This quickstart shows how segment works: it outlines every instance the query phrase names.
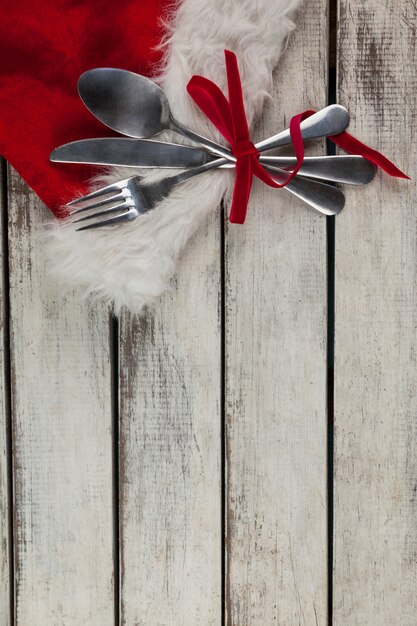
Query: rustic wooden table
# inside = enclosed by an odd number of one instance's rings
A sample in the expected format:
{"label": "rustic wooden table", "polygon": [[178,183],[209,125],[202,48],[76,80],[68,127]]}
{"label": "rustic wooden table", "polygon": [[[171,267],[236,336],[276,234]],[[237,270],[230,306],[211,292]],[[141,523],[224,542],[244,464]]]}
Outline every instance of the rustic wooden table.
{"label": "rustic wooden table", "polygon": [[[248,220],[244,227],[228,226],[219,210],[190,243],[180,264],[175,291],[163,299],[155,313],[113,320],[104,305],[80,305],[76,294],[66,298],[47,273],[38,235],[48,212],[14,172],[3,166],[2,307],[0,455],[0,626],[258,626],[416,626],[417,622],[417,258],[416,185],[379,175],[370,187],[347,190],[347,207],[333,224],[284,193],[255,184]],[[329,39],[337,39],[337,61],[334,68],[328,49],[329,12],[326,0],[310,0],[276,75],[274,98],[257,133],[263,137],[287,125],[291,113],[327,104],[329,79],[337,76],[336,99],[350,109],[353,132],[386,154],[413,177],[416,163],[416,40],[417,14],[415,0],[339,0],[339,20]]]}

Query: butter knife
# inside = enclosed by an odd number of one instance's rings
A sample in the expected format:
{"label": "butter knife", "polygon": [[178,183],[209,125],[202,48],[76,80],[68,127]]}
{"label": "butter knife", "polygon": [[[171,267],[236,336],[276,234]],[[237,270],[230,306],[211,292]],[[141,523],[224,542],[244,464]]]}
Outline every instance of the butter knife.
{"label": "butter knife", "polygon": [[214,159],[203,149],[152,140],[124,138],[95,138],[71,142],[54,149],[50,155],[50,160],[54,162],[122,166],[169,168],[184,168],[200,166]]}
{"label": "butter knife", "polygon": [[[128,138],[97,138],[77,141],[60,146],[51,153],[50,158],[53,162],[120,166],[144,168],[189,168],[201,166],[217,158],[199,148],[151,140]],[[306,157],[298,175],[317,179],[348,184],[367,184],[373,179],[376,169],[374,165],[362,157],[355,155],[339,155],[335,156],[320,156]],[[289,168],[295,166],[297,160],[293,157],[273,156],[262,155],[260,159],[263,164],[273,174],[276,168]],[[234,167],[234,163],[225,163],[222,167]]]}

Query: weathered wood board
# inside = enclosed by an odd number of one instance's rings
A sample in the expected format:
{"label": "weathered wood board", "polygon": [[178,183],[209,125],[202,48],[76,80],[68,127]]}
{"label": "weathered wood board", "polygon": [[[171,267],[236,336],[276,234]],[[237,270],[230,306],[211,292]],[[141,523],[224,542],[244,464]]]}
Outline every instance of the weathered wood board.
{"label": "weathered wood board", "polygon": [[81,306],[76,294],[62,296],[59,284],[46,277],[42,246],[38,238],[41,226],[48,218],[48,212],[12,170],[10,174],[9,207],[11,374],[11,394],[13,427],[15,615],[16,626],[114,626],[112,471],[112,430],[111,375],[109,359],[109,314],[104,306]]}
{"label": "weathered wood board", "polygon": [[[367,188],[347,191],[347,209],[337,218],[336,237],[335,432],[334,625],[413,626],[417,623],[417,374],[416,361],[417,339],[417,220],[415,183],[395,180],[378,172],[376,181]],[[375,0],[340,0],[338,59],[338,101],[348,107],[352,118],[351,129],[365,141],[381,150],[411,176],[415,176],[417,151],[416,145],[417,117],[416,31],[417,21],[416,3],[405,0],[390,2]]]}
{"label": "weathered wood board", "polygon": [[10,565],[12,534],[10,522],[10,503],[9,466],[11,450],[9,448],[9,423],[7,389],[8,372],[7,353],[7,335],[6,331],[8,320],[8,314],[6,293],[7,287],[5,283],[7,267],[7,249],[5,249],[3,232],[4,216],[7,210],[6,202],[7,192],[4,188],[6,163],[0,159],[0,244],[1,248],[0,263],[0,298],[2,304],[0,308],[0,434],[0,544],[1,548],[0,555],[0,625],[11,626],[12,615],[11,606],[12,582],[10,576]]}
{"label": "weathered wood board", "polygon": [[149,313],[136,318],[125,315],[121,321],[120,344],[120,523],[121,545],[121,625],[166,626],[221,626],[221,612],[221,431],[220,216],[217,212],[189,245],[182,259],[175,291],[160,302],[155,313]]}
{"label": "weathered wood board", "polygon": [[[285,626],[327,624],[326,385],[326,220],[285,191],[277,191],[255,184],[251,198],[250,209],[244,228],[232,225],[227,228],[225,253],[226,263],[225,297],[226,301],[226,449],[227,453],[226,510],[227,519],[226,618],[228,626],[258,626],[262,624]],[[325,106],[327,95],[327,47],[327,1],[315,0],[304,5],[303,16],[276,73],[272,107],[268,107],[258,132],[261,139],[286,127],[291,116],[308,108]]]}

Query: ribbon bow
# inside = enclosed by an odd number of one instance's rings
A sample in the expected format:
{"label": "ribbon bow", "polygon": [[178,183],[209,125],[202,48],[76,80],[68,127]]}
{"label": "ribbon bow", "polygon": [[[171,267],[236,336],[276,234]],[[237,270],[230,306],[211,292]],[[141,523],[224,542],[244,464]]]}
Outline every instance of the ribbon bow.
{"label": "ribbon bow", "polygon": [[[215,83],[204,77],[194,74],[187,86],[187,91],[199,107],[231,146],[231,150],[236,158],[236,173],[230,217],[231,222],[241,224],[245,221],[253,176],[257,177],[270,187],[281,188],[287,185],[300,169],[304,159],[304,145],[300,125],[302,121],[314,113],[314,110],[307,110],[290,118],[290,135],[296,158],[296,165],[282,182],[277,182],[266,170],[259,161],[260,154],[250,139],[249,128],[244,106],[242,87],[236,55],[225,49],[225,55],[229,101]],[[345,131],[328,138],[349,153],[361,155],[381,168],[391,176],[409,178],[382,154],[370,148]]]}

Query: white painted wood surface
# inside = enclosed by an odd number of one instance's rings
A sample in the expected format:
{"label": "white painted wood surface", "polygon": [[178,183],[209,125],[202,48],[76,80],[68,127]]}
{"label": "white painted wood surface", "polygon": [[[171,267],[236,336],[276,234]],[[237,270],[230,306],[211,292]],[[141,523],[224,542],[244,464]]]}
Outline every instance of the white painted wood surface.
{"label": "white painted wood surface", "polygon": [[156,311],[136,319],[125,315],[121,321],[120,360],[120,509],[121,547],[121,620],[122,626],[221,626],[221,530],[221,344],[220,321],[220,216],[217,212],[190,243],[182,258],[175,291],[160,302]]}
{"label": "white painted wood surface", "polygon": [[10,270],[12,411],[14,448],[15,591],[16,626],[114,626],[111,381],[109,359],[109,312],[102,306],[89,307],[80,305],[75,294],[66,298],[61,295],[59,286],[46,276],[41,243],[37,240],[40,227],[48,217],[48,212],[13,171],[10,176],[9,230]]}
{"label": "white painted wood surface", "polygon": [[[326,220],[284,191],[273,190],[255,183],[245,226],[228,225],[226,241],[226,349],[227,551],[226,589],[227,624],[231,626],[255,626],[276,624],[280,626],[327,624],[326,406]],[[302,18],[276,74],[272,106],[268,107],[258,137],[267,137],[286,127],[292,115],[308,108],[324,106],[326,102],[327,70],[326,40],[327,36],[327,1],[315,0],[304,5]]]}
{"label": "white painted wood surface", "polygon": [[6,388],[7,352],[5,344],[5,325],[7,321],[8,312],[5,305],[5,295],[6,287],[3,280],[4,274],[4,263],[8,264],[5,258],[7,251],[3,249],[3,215],[6,210],[5,201],[5,191],[2,187],[5,163],[0,159],[0,244],[1,248],[0,263],[0,297],[2,305],[0,309],[0,439],[0,569],[0,625],[11,626],[11,609],[10,605],[11,595],[10,565],[11,529],[9,523],[10,508],[8,478],[8,462],[10,451],[8,447],[8,428],[9,420],[6,396]]}
{"label": "white painted wood surface", "polygon": [[[395,180],[379,173],[375,182],[366,189],[348,190],[347,207],[336,221],[335,484],[334,625],[413,626],[417,623],[417,375],[416,363],[417,329],[417,220],[415,183]],[[349,108],[352,117],[351,130],[372,146],[381,150],[401,168],[415,178],[417,151],[416,147],[417,75],[416,38],[417,16],[416,3],[405,0],[382,2],[378,0],[340,0],[339,37],[339,77],[338,100]]]}

